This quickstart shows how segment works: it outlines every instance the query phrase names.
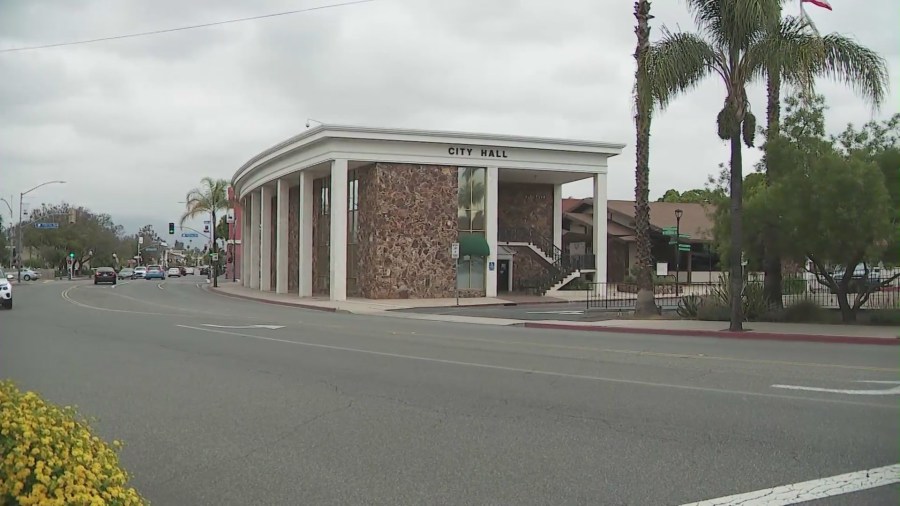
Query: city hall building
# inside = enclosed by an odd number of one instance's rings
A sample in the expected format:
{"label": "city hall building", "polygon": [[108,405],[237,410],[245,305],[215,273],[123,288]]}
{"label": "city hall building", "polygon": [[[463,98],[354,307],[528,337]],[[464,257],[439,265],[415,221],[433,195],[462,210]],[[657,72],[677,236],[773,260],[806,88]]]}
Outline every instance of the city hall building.
{"label": "city hall building", "polygon": [[[623,144],[512,136],[330,125],[320,125],[257,154],[236,172],[231,183],[242,211],[239,221],[241,282],[248,288],[341,300],[351,297],[375,299],[467,297],[494,297],[507,291],[553,292],[577,277],[606,281],[606,212],[607,186],[607,158],[620,154]],[[577,256],[563,251],[562,184],[588,179],[592,182],[595,209],[592,244]]]}

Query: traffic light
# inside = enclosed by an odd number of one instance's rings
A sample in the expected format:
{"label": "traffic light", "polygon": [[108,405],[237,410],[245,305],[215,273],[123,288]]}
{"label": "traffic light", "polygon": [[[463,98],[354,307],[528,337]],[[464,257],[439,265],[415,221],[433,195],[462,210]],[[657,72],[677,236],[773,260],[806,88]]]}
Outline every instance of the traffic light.
{"label": "traffic light", "polygon": [[169,233],[170,235],[174,235],[175,233],[175,226],[174,222],[170,222],[169,225]]}
{"label": "traffic light", "polygon": [[75,253],[74,252],[70,252],[69,254],[69,258],[72,259],[76,258],[75,257]]}

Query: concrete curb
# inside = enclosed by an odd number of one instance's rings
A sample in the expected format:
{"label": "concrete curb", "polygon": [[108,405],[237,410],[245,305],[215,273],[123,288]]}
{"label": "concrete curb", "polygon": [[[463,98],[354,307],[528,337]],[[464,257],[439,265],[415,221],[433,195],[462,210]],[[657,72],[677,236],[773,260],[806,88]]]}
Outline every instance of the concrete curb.
{"label": "concrete curb", "polygon": [[527,328],[586,331],[612,333],[666,335],[688,337],[708,337],[730,339],[759,340],[806,342],[812,342],[840,344],[896,345],[900,345],[900,338],[886,338],[851,336],[841,336],[763,332],[757,332],[750,330],[742,332],[698,330],[653,329],[629,327],[607,327],[549,323],[525,322],[523,326]]}
{"label": "concrete curb", "polygon": [[325,312],[339,312],[336,308],[324,307],[313,305],[295,303],[284,301],[270,300],[226,292],[220,289],[209,286],[210,291],[219,295],[240,299],[253,301],[266,304],[271,304],[296,308],[314,310]]}

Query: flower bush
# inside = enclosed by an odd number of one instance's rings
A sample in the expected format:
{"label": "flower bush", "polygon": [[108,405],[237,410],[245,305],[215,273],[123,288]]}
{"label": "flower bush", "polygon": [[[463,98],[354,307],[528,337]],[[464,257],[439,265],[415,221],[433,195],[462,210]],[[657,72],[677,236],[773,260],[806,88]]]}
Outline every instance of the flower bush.
{"label": "flower bush", "polygon": [[135,489],[127,486],[128,474],[120,467],[117,452],[122,444],[114,440],[112,448],[92,434],[86,422],[78,419],[75,410],[69,407],[60,408],[46,402],[34,392],[20,392],[12,382],[2,381],[0,385],[0,498],[1,505],[119,506],[148,504]]}

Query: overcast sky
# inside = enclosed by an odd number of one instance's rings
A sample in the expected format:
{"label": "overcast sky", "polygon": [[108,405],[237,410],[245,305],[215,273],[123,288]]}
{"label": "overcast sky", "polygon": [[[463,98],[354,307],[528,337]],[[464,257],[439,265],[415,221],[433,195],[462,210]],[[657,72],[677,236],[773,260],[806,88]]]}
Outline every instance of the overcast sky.
{"label": "overcast sky", "polygon": [[[303,130],[307,118],[336,123],[561,137],[627,143],[626,151],[609,162],[609,198],[633,199],[634,143],[631,97],[634,41],[631,0],[377,0],[368,3],[209,28],[106,42],[0,54],[0,196],[7,198],[46,180],[65,179],[69,184],[45,186],[25,198],[33,205],[64,200],[109,214],[133,233],[140,224],[152,223],[159,233],[180,215],[185,193],[205,175],[230,179],[236,169],[257,152]],[[0,0],[0,49],[72,41],[260,15],[339,2],[344,0]],[[654,119],[651,150],[651,198],[669,189],[699,188],[727,157],[726,145],[715,135],[715,118],[724,97],[721,84],[711,79]],[[823,81],[818,88],[829,100],[828,126],[831,131],[898,112],[897,85],[900,74],[899,11],[894,0],[832,0],[834,12],[808,7],[821,33],[839,31],[880,52],[889,63],[892,86],[889,100],[878,114],[841,85]],[[682,1],[658,0],[653,3],[655,39],[661,27],[693,29]],[[755,86],[750,99],[761,124],[765,120],[763,87]],[[564,189],[565,196],[588,196],[590,184],[574,183]],[[747,173],[760,155],[753,149],[745,157]],[[797,14],[796,3],[786,13]]]}

